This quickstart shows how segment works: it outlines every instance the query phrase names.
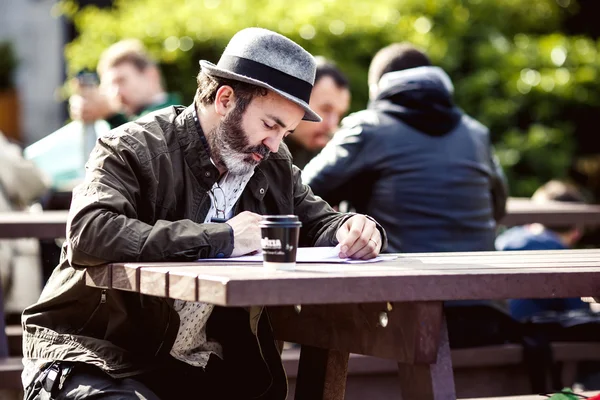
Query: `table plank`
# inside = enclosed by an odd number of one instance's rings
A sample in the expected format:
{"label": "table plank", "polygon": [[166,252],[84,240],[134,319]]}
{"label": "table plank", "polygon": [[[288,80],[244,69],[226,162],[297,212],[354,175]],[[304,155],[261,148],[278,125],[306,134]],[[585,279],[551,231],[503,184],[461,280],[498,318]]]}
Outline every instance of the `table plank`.
{"label": "table plank", "polygon": [[501,220],[501,225],[512,226],[533,223],[540,223],[550,227],[564,225],[592,226],[596,226],[600,225],[600,205],[581,204],[577,204],[561,202],[552,202],[541,204],[537,204],[526,198],[509,198],[507,202],[507,216]]}
{"label": "table plank", "polygon": [[0,212],[0,238],[4,239],[13,238],[28,238],[51,239],[66,237],[66,227],[68,215],[68,211],[45,211],[40,213],[28,212]]}
{"label": "table plank", "polygon": [[[102,274],[102,269],[109,269],[112,274],[111,287],[123,290],[133,290],[148,294],[234,306],[354,303],[388,301],[434,301],[480,299],[500,299],[524,297],[537,298],[595,296],[600,292],[600,250],[561,250],[542,252],[517,252],[453,253],[439,253],[435,256],[414,254],[404,255],[393,261],[370,264],[351,265],[343,264],[299,264],[296,271],[270,271],[257,264],[228,262],[164,263],[128,263],[94,267],[92,274],[110,277],[108,273]],[[88,284],[94,285],[88,277]]]}
{"label": "table plank", "polygon": [[[289,306],[267,307],[275,338],[281,340],[303,344],[321,348],[335,349],[343,352],[361,354],[391,359],[410,364],[420,363],[435,364],[442,321],[442,302],[416,303],[380,303],[358,304],[304,305],[300,308]],[[386,320],[382,322],[382,313],[384,313]]]}

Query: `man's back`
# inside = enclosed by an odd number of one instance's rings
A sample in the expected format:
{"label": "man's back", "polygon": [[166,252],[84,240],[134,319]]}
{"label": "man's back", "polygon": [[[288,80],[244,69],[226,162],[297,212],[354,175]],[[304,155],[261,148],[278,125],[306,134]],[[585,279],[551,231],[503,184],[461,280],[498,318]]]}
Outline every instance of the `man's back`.
{"label": "man's back", "polygon": [[[390,90],[371,104],[368,109],[348,117],[332,141],[315,160],[306,167],[303,178],[316,193],[332,203],[347,200],[360,212],[373,216],[385,227],[389,235],[389,252],[425,252],[493,250],[495,231],[493,188],[498,173],[492,160],[489,133],[485,127],[456,108],[449,99],[450,93],[443,88],[442,82],[426,75],[423,79],[412,77],[410,81],[390,86]],[[498,201],[503,209],[505,192]]]}

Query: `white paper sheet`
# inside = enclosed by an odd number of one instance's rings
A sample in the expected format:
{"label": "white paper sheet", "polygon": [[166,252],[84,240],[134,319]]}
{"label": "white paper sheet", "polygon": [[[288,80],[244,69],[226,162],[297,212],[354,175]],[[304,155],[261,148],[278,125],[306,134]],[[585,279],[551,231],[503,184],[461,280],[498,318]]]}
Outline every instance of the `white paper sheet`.
{"label": "white paper sheet", "polygon": [[[394,260],[398,256],[388,255],[381,255],[375,258],[368,260],[355,260],[348,258],[343,259],[339,258],[339,246],[334,247],[312,247],[298,248],[296,260],[297,263],[344,263],[351,264],[370,263]],[[258,254],[227,258],[201,259],[197,261],[224,261],[257,262],[263,262],[263,257],[262,253],[258,253]]]}

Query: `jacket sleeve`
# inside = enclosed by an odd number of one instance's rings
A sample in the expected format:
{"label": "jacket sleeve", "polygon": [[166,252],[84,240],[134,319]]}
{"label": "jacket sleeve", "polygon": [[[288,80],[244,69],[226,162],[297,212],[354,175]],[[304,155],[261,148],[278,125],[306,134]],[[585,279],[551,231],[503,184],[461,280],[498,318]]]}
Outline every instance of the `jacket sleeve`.
{"label": "jacket sleeve", "polygon": [[366,153],[367,141],[362,127],[358,125],[339,130],[321,152],[309,162],[302,172],[302,181],[311,187],[314,193],[332,204],[336,204],[343,200],[352,200],[351,196],[354,191],[347,189],[353,178],[368,170],[372,161],[369,157],[362,156]]}
{"label": "jacket sleeve", "polygon": [[[295,211],[303,225],[299,245],[308,247],[313,246],[335,246],[339,243],[336,238],[336,234],[338,230],[344,223],[344,222],[355,214],[351,213],[340,213],[333,210],[328,203],[313,194],[311,188],[303,183],[300,175],[300,171],[296,166],[292,166],[293,170],[294,190],[294,207]],[[382,226],[370,217],[367,217],[376,223],[382,238],[381,252],[387,248],[387,236]]]}
{"label": "jacket sleeve", "polygon": [[491,194],[493,205],[494,218],[498,223],[506,214],[506,205],[508,194],[508,185],[506,177],[493,148],[490,148],[491,166],[492,171]]}
{"label": "jacket sleeve", "polygon": [[188,220],[170,221],[160,220],[147,223],[139,219],[139,211],[149,203],[139,189],[148,183],[149,177],[145,177],[137,155],[123,137],[108,136],[100,139],[94,150],[86,167],[86,176],[84,182],[75,188],[67,226],[67,257],[73,266],[92,266],[107,262],[134,261],[194,260],[200,258],[205,258],[230,255],[233,249],[233,237],[231,229],[228,224],[198,224]]}

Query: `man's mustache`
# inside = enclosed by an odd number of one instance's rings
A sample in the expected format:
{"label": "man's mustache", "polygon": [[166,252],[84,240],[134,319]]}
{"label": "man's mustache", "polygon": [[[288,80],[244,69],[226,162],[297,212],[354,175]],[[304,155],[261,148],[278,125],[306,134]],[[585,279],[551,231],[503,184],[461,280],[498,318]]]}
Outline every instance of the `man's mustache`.
{"label": "man's mustache", "polygon": [[265,145],[260,145],[254,146],[246,150],[246,153],[251,154],[251,153],[255,153],[259,155],[265,160],[269,157],[270,153],[270,152],[269,148]]}

